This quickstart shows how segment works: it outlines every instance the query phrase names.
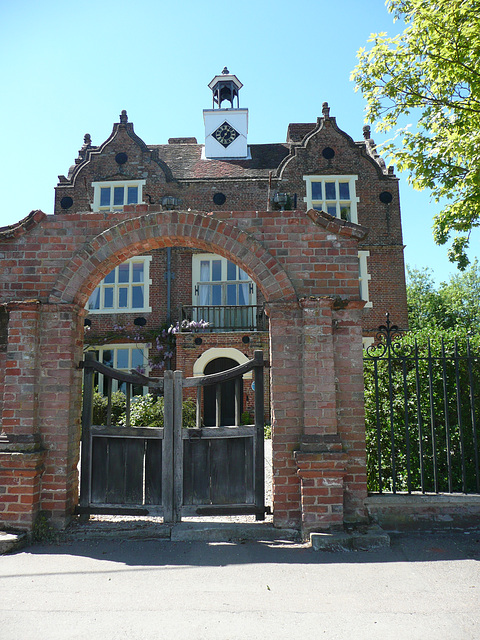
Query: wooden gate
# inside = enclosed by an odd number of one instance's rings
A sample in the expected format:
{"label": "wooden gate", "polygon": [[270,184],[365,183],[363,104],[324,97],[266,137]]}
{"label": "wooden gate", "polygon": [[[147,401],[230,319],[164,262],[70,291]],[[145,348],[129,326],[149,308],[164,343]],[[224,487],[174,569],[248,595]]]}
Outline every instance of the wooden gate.
{"label": "wooden gate", "polygon": [[[257,520],[263,520],[267,511],[264,495],[264,363],[262,351],[255,351],[254,359],[224,372],[185,379],[181,371],[166,371],[163,378],[152,379],[135,372],[130,374],[110,368],[96,361],[94,354],[87,353],[81,365],[84,371],[80,489],[80,502],[77,512],[81,514],[122,514],[163,516],[164,522],[179,522],[183,516],[255,514]],[[142,385],[164,398],[164,427],[138,427],[130,425],[132,400],[131,394],[133,385]],[[243,375],[253,370],[254,377],[255,409],[254,425],[240,425]],[[103,425],[93,424],[94,372],[103,374],[107,400],[107,417]],[[221,407],[221,385],[229,380],[235,380],[235,425],[220,425]],[[210,384],[216,388],[216,426],[202,426],[202,389]],[[112,383],[114,379],[126,385],[126,404],[124,425],[116,424],[112,414]],[[197,388],[196,428],[183,428],[183,397],[185,388]]]}

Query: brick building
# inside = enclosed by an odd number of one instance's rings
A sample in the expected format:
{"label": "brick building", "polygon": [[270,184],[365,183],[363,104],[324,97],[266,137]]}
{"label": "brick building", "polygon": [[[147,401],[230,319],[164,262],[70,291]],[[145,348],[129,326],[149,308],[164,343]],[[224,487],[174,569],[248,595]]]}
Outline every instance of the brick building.
{"label": "brick building", "polygon": [[[377,155],[368,128],[358,143],[338,128],[325,103],[317,123],[289,124],[286,143],[254,145],[247,141],[248,111],[239,106],[240,81],[226,70],[210,82],[214,108],[204,110],[205,145],[192,138],[170,139],[167,145],[147,145],[137,136],[124,111],[106,142],[95,147],[87,133],[74,165],[56,188],[54,216],[34,212],[24,221],[0,230],[0,256],[4,276],[0,286],[0,376],[3,428],[0,437],[0,520],[13,526],[30,527],[40,509],[62,527],[68,520],[78,499],[79,430],[81,375],[78,368],[85,342],[98,351],[101,361],[120,369],[145,368],[155,375],[162,366],[180,368],[187,376],[215,372],[250,359],[258,347],[269,353],[273,446],[274,521],[277,526],[298,526],[305,531],[365,520],[366,473],[361,340],[390,313],[405,327],[407,318],[398,180]],[[198,333],[178,333],[172,357],[163,356],[171,345],[162,339],[168,326],[183,321],[209,321],[208,328]],[[251,380],[244,380],[244,410],[251,407]]]}
{"label": "brick building", "polygon": [[[284,210],[321,210],[345,222],[357,223],[368,228],[368,236],[359,243],[360,297],[366,302],[363,320],[364,335],[383,322],[386,312],[393,310],[397,322],[406,327],[407,319],[398,181],[376,152],[369,128],[364,127],[364,140],[356,142],[339,129],[325,102],[322,116],[316,123],[289,124],[286,143],[248,144],[248,110],[239,107],[240,81],[226,70],[210,82],[214,108],[204,110],[205,141],[199,144],[195,138],[171,138],[165,145],[147,145],[136,134],[124,110],[107,141],[95,147],[88,134],[67,177],[60,175],[55,198],[55,214],[66,214],[87,211],[142,211],[152,205],[159,208],[203,211],[220,219],[228,211],[276,210],[280,219]],[[223,257],[181,246],[144,253],[119,266],[101,282],[89,301],[88,343],[97,345],[100,359],[119,368],[148,368],[153,373],[165,364],[186,370],[187,375],[203,373],[200,364],[210,372],[252,356],[254,348],[268,348],[267,323],[263,313],[264,298],[248,274]],[[186,336],[179,337],[173,358],[164,360],[142,337],[187,319],[209,321],[209,331],[222,334],[190,349]],[[278,237],[278,255],[287,254],[290,237]],[[209,355],[197,360],[207,349]],[[308,276],[301,274],[305,286]]]}

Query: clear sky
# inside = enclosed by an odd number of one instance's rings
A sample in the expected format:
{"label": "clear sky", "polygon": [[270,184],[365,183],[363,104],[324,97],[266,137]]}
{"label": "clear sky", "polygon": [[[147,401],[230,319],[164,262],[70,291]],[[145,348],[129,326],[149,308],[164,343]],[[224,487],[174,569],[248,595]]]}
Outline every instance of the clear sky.
{"label": "clear sky", "polygon": [[[315,122],[327,100],[340,128],[357,140],[362,140],[364,101],[349,79],[359,47],[364,46],[371,32],[387,31],[390,35],[402,29],[402,24],[394,23],[381,0],[222,0],[137,0],[85,0],[76,3],[57,0],[0,0],[0,66],[1,88],[0,111],[2,150],[0,157],[0,178],[2,185],[0,226],[14,224],[35,208],[51,214],[58,174],[67,174],[88,131],[95,146],[107,139],[122,109],[126,109],[137,134],[148,144],[165,144],[169,137],[194,136],[203,141],[203,108],[211,108],[211,93],[206,84],[226,66],[241,80],[240,106],[249,108],[249,143],[284,142],[289,122]],[[439,207],[431,203],[428,193],[415,192],[407,185],[406,177],[401,175],[401,200],[406,262],[412,266],[432,268],[437,281],[445,280],[456,268],[447,260],[447,248],[434,245],[431,232],[432,217]],[[478,255],[478,234],[469,257]]]}

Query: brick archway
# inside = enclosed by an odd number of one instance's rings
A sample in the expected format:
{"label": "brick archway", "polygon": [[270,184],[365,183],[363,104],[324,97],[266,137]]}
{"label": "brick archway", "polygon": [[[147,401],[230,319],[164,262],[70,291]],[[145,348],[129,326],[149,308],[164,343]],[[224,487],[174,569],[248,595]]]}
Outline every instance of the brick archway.
{"label": "brick archway", "polygon": [[78,499],[77,474],[80,425],[81,372],[77,365],[82,358],[84,307],[94,288],[116,265],[142,252],[169,246],[184,246],[214,252],[233,261],[248,273],[264,294],[270,322],[270,360],[274,479],[274,524],[302,528],[304,532],[364,520],[366,489],[361,326],[362,303],[358,290],[358,243],[366,231],[351,223],[343,223],[318,212],[221,212],[214,215],[192,212],[147,210],[147,204],[119,212],[62,214],[48,217],[37,211],[16,228],[0,235],[1,263],[12,270],[0,288],[4,303],[2,367],[5,373],[0,381],[3,394],[2,429],[0,436],[0,481],[6,501],[0,491],[0,521],[19,528],[31,528],[39,510],[43,510],[59,527],[67,523]]}
{"label": "brick archway", "polygon": [[238,227],[197,212],[169,211],[160,213],[153,213],[121,222],[107,229],[95,237],[74,255],[60,274],[49,298],[50,303],[76,304],[83,308],[98,282],[121,262],[143,251],[172,246],[186,246],[216,253],[233,261],[244,269],[256,282],[268,302],[297,300],[295,290],[285,270],[271,253],[266,250],[253,236]]}

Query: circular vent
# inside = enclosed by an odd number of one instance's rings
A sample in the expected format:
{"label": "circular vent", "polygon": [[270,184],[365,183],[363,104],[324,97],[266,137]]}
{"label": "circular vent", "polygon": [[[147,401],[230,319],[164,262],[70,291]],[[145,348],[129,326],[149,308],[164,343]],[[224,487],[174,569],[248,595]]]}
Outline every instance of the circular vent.
{"label": "circular vent", "polygon": [[222,193],[219,192],[214,194],[213,199],[214,204],[220,206],[224,204],[226,200],[226,196]]}
{"label": "circular vent", "polygon": [[332,148],[328,147],[327,147],[323,149],[322,154],[322,155],[325,159],[330,160],[335,156],[335,152]]}
{"label": "circular vent", "polygon": [[197,336],[194,340],[194,343],[197,345],[201,345],[203,341],[202,338],[198,337]]}
{"label": "circular vent", "polygon": [[380,193],[379,198],[381,202],[385,204],[389,204],[392,202],[393,198],[393,197],[391,193],[392,192],[384,191]]}
{"label": "circular vent", "polygon": [[122,152],[117,154],[116,153],[115,160],[117,163],[117,164],[121,165],[125,164],[128,160],[128,157],[126,153]]}
{"label": "circular vent", "polygon": [[71,197],[67,196],[61,199],[60,204],[61,208],[65,210],[70,209],[73,204],[73,200]]}

